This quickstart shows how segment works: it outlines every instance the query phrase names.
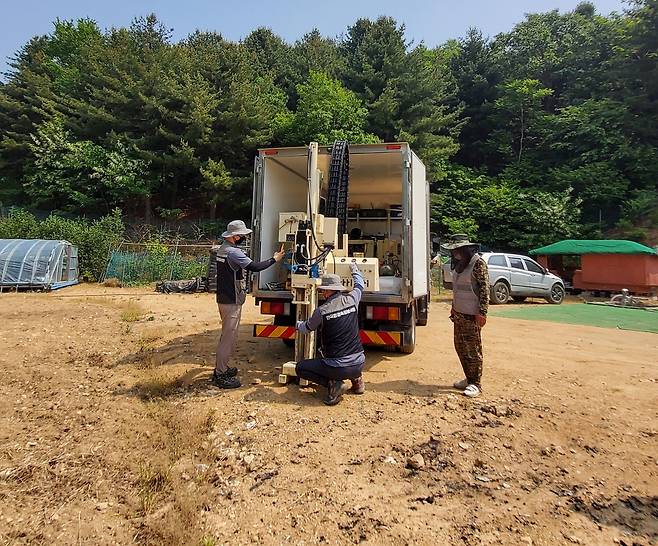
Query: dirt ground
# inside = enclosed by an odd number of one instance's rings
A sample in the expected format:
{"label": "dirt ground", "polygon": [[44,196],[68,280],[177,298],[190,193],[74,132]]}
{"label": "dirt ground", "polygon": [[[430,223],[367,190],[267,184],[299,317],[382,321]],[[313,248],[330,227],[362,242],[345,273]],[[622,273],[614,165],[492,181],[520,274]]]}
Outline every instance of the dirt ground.
{"label": "dirt ground", "polygon": [[325,408],[315,387],[278,386],[276,368],[292,356],[279,340],[252,339],[252,324],[268,321],[249,300],[245,306],[238,359],[244,388],[223,392],[209,385],[219,322],[212,295],[155,295],[144,289],[106,288],[86,284],[50,294],[0,294],[0,543],[5,544],[355,544],[658,544],[658,335],[652,334],[491,317],[484,331],[485,360],[484,393],[480,399],[468,400],[449,387],[461,375],[453,348],[447,302],[432,303],[429,326],[418,329],[417,351],[411,355],[368,351],[365,396],[348,395],[338,407]]}

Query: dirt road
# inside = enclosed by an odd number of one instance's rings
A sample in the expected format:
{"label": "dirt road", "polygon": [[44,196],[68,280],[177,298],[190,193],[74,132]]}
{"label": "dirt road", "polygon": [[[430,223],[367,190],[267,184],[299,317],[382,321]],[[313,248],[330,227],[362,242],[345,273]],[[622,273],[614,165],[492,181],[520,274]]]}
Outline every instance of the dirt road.
{"label": "dirt road", "polygon": [[154,295],[141,290],[81,286],[50,294],[1,294],[0,302],[0,542],[4,544],[354,544],[656,544],[658,532],[658,335],[491,317],[484,331],[485,357],[484,396],[475,400],[464,399],[449,387],[461,372],[453,350],[447,303],[432,304],[429,326],[418,330],[418,347],[414,355],[368,352],[365,396],[347,396],[336,408],[323,407],[316,389],[277,385],[275,368],[291,357],[280,341],[251,339],[251,324],[266,320],[249,301],[244,310],[239,364],[244,387],[233,391],[215,390],[208,382],[219,324],[211,295]]}

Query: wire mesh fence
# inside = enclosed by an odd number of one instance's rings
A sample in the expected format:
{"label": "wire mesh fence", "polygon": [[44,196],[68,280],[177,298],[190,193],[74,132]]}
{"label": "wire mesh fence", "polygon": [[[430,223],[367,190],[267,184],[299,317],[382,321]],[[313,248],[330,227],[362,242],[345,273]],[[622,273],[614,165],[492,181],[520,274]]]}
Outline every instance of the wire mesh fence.
{"label": "wire mesh fence", "polygon": [[145,284],[165,280],[178,280],[191,279],[207,275],[210,249],[212,245],[173,245],[156,242],[147,243],[124,243],[117,249],[111,253],[105,273],[101,280],[115,278],[125,285],[134,285]]}

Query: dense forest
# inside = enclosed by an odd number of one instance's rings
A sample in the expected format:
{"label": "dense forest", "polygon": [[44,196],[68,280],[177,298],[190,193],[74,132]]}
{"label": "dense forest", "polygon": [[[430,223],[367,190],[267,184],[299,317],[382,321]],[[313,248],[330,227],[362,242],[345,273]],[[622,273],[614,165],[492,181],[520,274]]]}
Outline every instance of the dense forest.
{"label": "dense forest", "polygon": [[256,148],[346,139],[351,142],[408,141],[427,165],[432,187],[432,216],[436,233],[464,232],[497,249],[526,249],[563,238],[617,236],[655,244],[658,209],[658,0],[631,1],[624,14],[598,15],[592,3],[582,3],[572,12],[531,14],[508,32],[489,38],[476,29],[434,48],[407,40],[404,26],[391,18],[359,19],[335,40],[313,30],[291,45],[266,28],[258,28],[238,43],[213,32],[196,32],[176,43],[169,28],[154,15],[136,19],[130,27],[102,31],[93,20],[56,21],[51,35],[34,37],[17,52],[0,88],[0,204],[94,218],[120,206],[129,219],[249,217],[253,160]]}

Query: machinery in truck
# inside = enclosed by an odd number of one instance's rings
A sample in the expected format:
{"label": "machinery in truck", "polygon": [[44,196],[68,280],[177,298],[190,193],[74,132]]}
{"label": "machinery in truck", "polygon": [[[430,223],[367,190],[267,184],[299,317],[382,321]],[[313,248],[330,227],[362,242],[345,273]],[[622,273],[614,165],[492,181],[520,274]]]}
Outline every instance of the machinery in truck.
{"label": "machinery in truck", "polygon": [[330,146],[319,146],[315,143],[302,147],[261,149],[255,159],[253,199],[251,258],[258,261],[268,258],[282,244],[288,253],[280,265],[250,276],[250,289],[262,313],[275,316],[272,325],[255,325],[253,334],[258,337],[279,338],[295,347],[295,360],[315,357],[315,338],[311,335],[295,335],[296,320],[306,320],[317,306],[317,286],[323,273],[337,273],[346,287],[351,285],[350,263],[354,261],[362,272],[366,285],[359,311],[360,334],[363,344],[385,346],[410,354],[415,349],[416,327],[427,324],[430,293],[430,274],[429,191],[423,164],[406,143],[349,145],[345,142],[336,142]]}

